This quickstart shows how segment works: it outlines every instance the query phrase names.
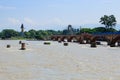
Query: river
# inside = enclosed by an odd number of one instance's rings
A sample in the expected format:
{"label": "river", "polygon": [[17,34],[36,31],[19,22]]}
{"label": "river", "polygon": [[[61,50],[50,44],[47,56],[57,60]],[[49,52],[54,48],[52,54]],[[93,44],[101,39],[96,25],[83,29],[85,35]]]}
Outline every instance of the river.
{"label": "river", "polygon": [[[89,44],[88,44],[68,43],[68,46],[63,46],[63,43],[59,43],[54,41],[48,41],[52,44],[48,45],[43,45],[44,41],[24,41],[26,44],[26,50],[20,50],[21,45],[20,45],[18,40],[0,40],[0,80],[120,80],[120,47],[112,47],[112,48],[106,45],[107,44],[103,42],[102,45],[98,45],[97,48],[91,48]],[[11,47],[10,48],[6,48],[6,46],[8,43]]]}

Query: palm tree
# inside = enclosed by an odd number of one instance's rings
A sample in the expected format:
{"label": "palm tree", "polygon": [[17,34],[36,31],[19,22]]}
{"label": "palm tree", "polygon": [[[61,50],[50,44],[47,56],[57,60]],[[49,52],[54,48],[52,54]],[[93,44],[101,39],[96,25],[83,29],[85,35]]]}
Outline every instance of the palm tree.
{"label": "palm tree", "polygon": [[116,21],[117,22],[115,17],[113,16],[115,15],[109,15],[111,16],[104,15],[104,16],[100,18],[100,23],[104,25],[105,25],[105,26],[108,30],[108,28],[112,28],[116,25]]}

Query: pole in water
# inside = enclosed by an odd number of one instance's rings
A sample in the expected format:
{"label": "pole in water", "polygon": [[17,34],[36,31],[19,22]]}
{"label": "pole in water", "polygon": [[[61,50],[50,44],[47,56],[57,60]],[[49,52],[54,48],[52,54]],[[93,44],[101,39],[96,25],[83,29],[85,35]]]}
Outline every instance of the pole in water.
{"label": "pole in water", "polygon": [[23,41],[19,41],[19,44],[23,43],[21,42]]}
{"label": "pole in water", "polygon": [[5,47],[10,48],[11,46],[9,44]]}
{"label": "pole in water", "polygon": [[25,47],[25,43],[21,43],[21,50],[25,50],[26,48]]}

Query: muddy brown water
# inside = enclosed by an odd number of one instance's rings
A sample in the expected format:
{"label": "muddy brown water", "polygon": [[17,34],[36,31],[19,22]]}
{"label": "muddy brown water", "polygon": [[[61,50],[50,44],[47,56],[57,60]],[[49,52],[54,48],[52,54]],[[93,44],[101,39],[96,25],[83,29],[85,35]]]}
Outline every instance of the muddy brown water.
{"label": "muddy brown water", "polygon": [[[21,44],[20,46],[19,41],[15,40],[0,40],[0,80],[120,80],[120,47],[116,47],[112,48],[108,46],[106,46],[106,43],[103,43],[103,45],[100,45],[96,48],[90,48],[90,45],[88,44],[84,45],[86,44],[69,43],[68,46],[63,46],[63,43],[53,42],[51,40],[51,45],[43,45],[44,41],[24,41],[26,44],[26,50],[20,50]],[[6,48],[7,43],[8,44],[12,46],[10,48]]]}

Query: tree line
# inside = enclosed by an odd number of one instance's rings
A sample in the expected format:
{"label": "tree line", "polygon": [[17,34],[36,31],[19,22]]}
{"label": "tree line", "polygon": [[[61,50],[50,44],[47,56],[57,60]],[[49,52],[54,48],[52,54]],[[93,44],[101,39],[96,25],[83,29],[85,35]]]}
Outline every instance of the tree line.
{"label": "tree line", "polygon": [[[104,27],[88,28],[81,28],[81,27],[76,29],[75,27],[74,29],[72,25],[67,25],[69,26],[65,28],[67,29],[55,31],[56,30],[36,30],[32,29],[28,31],[25,31],[22,33],[18,31],[16,31],[13,29],[5,29],[0,32],[0,38],[3,39],[32,39],[36,40],[34,39],[39,40],[49,40],[52,35],[80,35],[82,33],[88,33],[92,34],[97,33],[114,32],[118,31],[115,29],[114,28],[117,22],[115,16],[113,15],[107,16],[109,15],[103,15],[105,16],[101,17],[99,22],[104,25],[106,26]],[[24,28],[23,23],[21,27]],[[20,35],[23,34],[25,35]]]}
{"label": "tree line", "polygon": [[[0,32],[0,38],[3,39],[31,39],[42,40],[46,40],[51,39],[49,38],[53,35],[70,35],[69,31],[67,28],[63,30],[54,31],[56,30],[36,30],[32,29],[28,31],[25,31],[23,36],[21,36],[21,32],[16,31],[12,29],[5,29]],[[91,33],[89,34],[97,33],[110,32],[114,32],[118,31],[113,28],[105,29],[107,28],[101,27],[97,27],[92,29],[90,28],[83,28],[79,29],[78,27],[78,29],[72,28],[72,34],[75,35],[80,35],[82,33]]]}
{"label": "tree line", "polygon": [[58,35],[62,33],[61,31],[49,30],[36,30],[32,29],[28,31],[25,31],[23,34],[25,35],[21,35],[21,32],[17,31],[16,31],[13,29],[5,29],[1,31],[0,34],[0,38],[3,39],[33,39],[42,40],[46,40],[50,39],[50,36],[54,35]]}

